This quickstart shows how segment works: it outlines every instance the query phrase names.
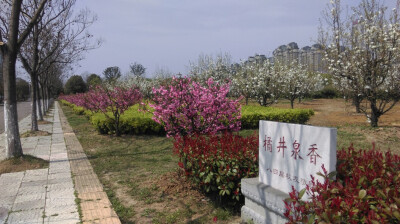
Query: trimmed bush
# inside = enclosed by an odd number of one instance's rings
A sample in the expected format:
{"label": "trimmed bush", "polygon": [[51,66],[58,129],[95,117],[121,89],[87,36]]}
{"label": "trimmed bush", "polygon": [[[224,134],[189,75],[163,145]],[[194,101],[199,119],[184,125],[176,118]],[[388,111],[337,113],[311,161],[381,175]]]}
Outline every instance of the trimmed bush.
{"label": "trimmed bush", "polygon": [[339,91],[334,88],[330,86],[328,86],[319,91],[314,92],[312,96],[313,98],[318,99],[322,99],[320,98],[327,99],[331,99],[339,97],[340,95]]}
{"label": "trimmed bush", "polygon": [[78,106],[65,100],[59,100],[62,104],[67,106],[71,107],[75,114],[80,115],[85,115],[89,118],[92,114],[91,112],[80,106]]}
{"label": "trimmed bush", "polygon": [[[242,106],[241,127],[243,129],[253,129],[258,128],[259,120],[265,120],[303,124],[309,120],[314,113],[312,109],[283,109],[270,107],[252,106]],[[127,110],[120,118],[120,124],[121,134],[153,134],[160,135],[165,134],[164,127],[153,120],[152,110],[144,112],[138,110],[140,105],[134,105]],[[82,107],[77,106],[64,100],[60,100],[60,102],[71,107],[75,113],[87,116],[98,131],[103,134],[111,134],[115,133],[115,129],[111,120],[107,119],[105,115],[100,113],[92,113]]]}
{"label": "trimmed bush", "polygon": [[241,121],[242,129],[251,129],[258,128],[259,124],[259,120],[280,121],[278,122],[294,123],[303,124],[307,122],[314,113],[314,111],[310,109],[285,109],[269,107],[251,106],[242,106],[242,114]]}
{"label": "trimmed bush", "polygon": [[[137,105],[131,106],[120,118],[120,130],[121,134],[150,134],[161,135],[165,134],[163,126],[155,122],[152,118],[152,113],[150,112],[140,111],[138,103]],[[115,128],[113,122],[109,119],[102,113],[96,113],[91,116],[90,121],[101,134],[110,134],[115,133]]]}
{"label": "trimmed bush", "polygon": [[[145,134],[164,135],[165,133],[164,128],[159,124],[155,122],[152,118],[152,113],[147,111],[140,111],[138,103],[137,105],[132,106],[121,116],[120,121],[120,128],[121,134]],[[65,100],[59,100],[61,104],[71,107],[74,112],[79,115],[85,115],[90,121],[94,126],[99,133],[104,134],[115,134],[115,126],[113,120],[109,119],[102,113],[94,113],[81,107],[69,102]],[[113,116],[111,112],[109,112],[109,116]]]}
{"label": "trimmed bush", "polygon": [[258,175],[258,136],[256,135],[245,137],[230,133],[225,133],[218,135],[195,135],[191,137],[186,136],[176,138],[174,145],[174,150],[180,159],[179,166],[184,169],[186,176],[196,184],[203,191],[211,193],[217,193],[227,199],[233,199],[238,202],[241,196],[240,185],[241,178],[254,177]]}
{"label": "trimmed bush", "polygon": [[[345,150],[338,151],[338,159],[336,180],[333,180],[334,173],[330,174],[325,173],[321,174],[325,179],[324,183],[315,182],[299,193],[294,190],[290,194],[290,198],[285,202],[287,209],[285,216],[290,219],[290,223],[365,223],[400,223],[400,157],[389,152],[385,153],[374,150],[355,150],[352,146]],[[311,201],[307,202],[302,201],[301,198],[306,193],[311,197]]]}

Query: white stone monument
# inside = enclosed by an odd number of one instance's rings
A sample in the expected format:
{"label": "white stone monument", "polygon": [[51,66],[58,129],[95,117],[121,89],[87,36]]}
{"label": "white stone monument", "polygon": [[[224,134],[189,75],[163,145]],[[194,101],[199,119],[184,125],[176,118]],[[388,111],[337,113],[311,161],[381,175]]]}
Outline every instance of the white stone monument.
{"label": "white stone monument", "polygon": [[[298,192],[311,182],[311,175],[317,180],[323,181],[322,177],[316,174],[319,172],[323,173],[322,166],[326,169],[328,173],[335,171],[336,165],[336,144],[337,130],[333,128],[317,127],[312,126],[266,121],[260,121],[259,138],[259,178],[242,179],[242,192],[245,197],[245,206],[242,207],[242,219],[246,221],[250,219],[255,223],[284,223],[287,221],[283,215],[285,208],[283,200],[289,197],[288,193],[292,191],[292,185]],[[305,194],[303,199],[307,199]]]}

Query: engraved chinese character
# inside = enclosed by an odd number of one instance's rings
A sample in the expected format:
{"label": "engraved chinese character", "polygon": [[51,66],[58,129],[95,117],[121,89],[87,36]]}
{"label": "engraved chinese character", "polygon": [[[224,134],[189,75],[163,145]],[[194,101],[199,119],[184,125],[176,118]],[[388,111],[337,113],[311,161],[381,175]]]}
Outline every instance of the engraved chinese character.
{"label": "engraved chinese character", "polygon": [[265,134],[264,145],[265,152],[266,151],[272,152],[272,142],[271,137],[267,137]]}
{"label": "engraved chinese character", "polygon": [[297,176],[294,176],[293,181],[297,182],[298,184],[299,182],[299,180]]}
{"label": "engraved chinese character", "polygon": [[282,153],[284,158],[284,151],[287,147],[285,144],[284,137],[282,137],[281,139],[280,137],[279,146],[277,147],[278,149],[278,151],[279,153],[282,148]]}
{"label": "engraved chinese character", "polygon": [[280,177],[284,177],[284,172],[282,171],[280,171],[279,174]]}
{"label": "engraved chinese character", "polygon": [[292,180],[291,177],[292,176],[288,173],[286,173],[286,177],[288,180]]}
{"label": "engraved chinese character", "polygon": [[317,146],[316,144],[312,144],[311,147],[310,149],[309,147],[310,152],[306,155],[309,156],[310,156],[310,163],[314,163],[315,166],[316,164],[317,157],[321,158],[319,154],[315,151],[319,148],[315,147]]}
{"label": "engraved chinese character", "polygon": [[302,185],[306,185],[306,180],[302,178],[301,179],[300,181]]}
{"label": "engraved chinese character", "polygon": [[294,157],[295,160],[297,160],[297,158],[302,159],[304,159],[299,155],[300,151],[300,143],[296,142],[298,141],[296,139],[295,142],[293,144],[293,148],[291,157]]}
{"label": "engraved chinese character", "polygon": [[277,169],[273,169],[273,172],[274,174],[278,174],[278,170]]}

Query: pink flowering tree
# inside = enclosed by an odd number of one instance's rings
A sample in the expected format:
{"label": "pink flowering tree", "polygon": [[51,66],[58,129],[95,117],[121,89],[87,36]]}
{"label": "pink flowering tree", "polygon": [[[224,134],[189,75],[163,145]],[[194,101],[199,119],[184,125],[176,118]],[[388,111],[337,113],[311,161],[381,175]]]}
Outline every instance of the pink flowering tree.
{"label": "pink flowering tree", "polygon": [[153,90],[154,97],[153,98],[154,104],[150,106],[154,108],[153,119],[164,126],[168,136],[184,136],[194,134],[214,134],[221,131],[238,131],[240,128],[240,117],[241,117],[239,100],[232,100],[226,97],[229,91],[229,84],[220,85],[209,78],[204,87],[198,83],[193,81],[189,78],[173,78],[171,84]]}
{"label": "pink flowering tree", "polygon": [[59,96],[59,99],[61,99],[73,104],[77,106],[84,107],[85,103],[85,98],[84,100],[85,93],[76,93],[78,94],[67,95],[63,95]]}
{"label": "pink flowering tree", "polygon": [[[137,88],[127,88],[117,87],[109,88],[100,85],[95,88],[91,90],[83,95],[83,107],[93,112],[100,112],[104,114],[107,119],[111,119],[114,123],[116,136],[120,136],[120,116],[131,106],[140,102],[141,102],[142,96],[140,92]],[[109,115],[111,112],[112,116]]]}

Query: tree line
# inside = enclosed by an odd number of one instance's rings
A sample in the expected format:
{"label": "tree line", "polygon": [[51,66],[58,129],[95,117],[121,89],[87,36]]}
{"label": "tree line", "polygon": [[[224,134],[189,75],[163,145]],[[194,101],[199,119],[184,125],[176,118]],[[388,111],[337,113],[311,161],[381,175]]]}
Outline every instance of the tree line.
{"label": "tree line", "polygon": [[4,95],[5,121],[6,151],[6,158],[23,155],[20,140],[17,113],[17,96],[16,67],[17,61],[21,62],[24,69],[29,75],[31,80],[30,93],[32,103],[31,120],[31,131],[38,131],[38,120],[43,120],[44,113],[48,110],[53,96],[62,83],[63,78],[72,65],[83,58],[83,53],[99,46],[100,42],[93,41],[93,37],[86,29],[96,21],[96,16],[86,9],[77,12],[73,10],[77,0],[42,0],[34,1],[12,0],[3,0],[0,4],[0,49],[2,61],[2,68]]}

